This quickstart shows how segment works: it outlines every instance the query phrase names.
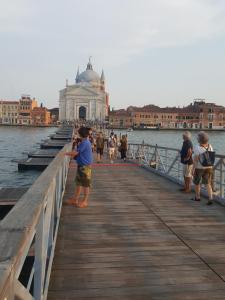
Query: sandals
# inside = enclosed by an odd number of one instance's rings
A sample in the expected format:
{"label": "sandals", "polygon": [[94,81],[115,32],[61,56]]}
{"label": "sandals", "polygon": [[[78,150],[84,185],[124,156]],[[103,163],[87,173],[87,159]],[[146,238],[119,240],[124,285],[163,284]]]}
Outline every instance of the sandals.
{"label": "sandals", "polygon": [[65,202],[66,205],[73,205],[77,206],[78,205],[77,201],[76,201],[72,198],[71,198],[66,201]]}
{"label": "sandals", "polygon": [[199,198],[193,197],[195,198],[190,199],[193,201],[200,202],[202,200]]}

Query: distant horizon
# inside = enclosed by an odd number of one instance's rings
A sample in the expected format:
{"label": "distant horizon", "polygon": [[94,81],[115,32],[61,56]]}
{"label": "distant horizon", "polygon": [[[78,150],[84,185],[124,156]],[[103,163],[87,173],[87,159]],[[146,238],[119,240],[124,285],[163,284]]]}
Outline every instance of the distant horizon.
{"label": "distant horizon", "polygon": [[50,108],[59,107],[59,92],[64,86],[67,78],[70,84],[74,83],[78,66],[81,72],[85,70],[89,57],[92,56],[93,69],[99,74],[104,70],[106,81],[106,89],[110,97],[110,106],[116,109],[121,109],[130,105],[144,105],[149,102],[159,106],[186,106],[193,98],[203,98],[210,102],[214,102],[220,105],[225,105],[225,88],[224,84],[225,72],[225,1],[217,0],[114,0],[86,0],[50,1],[20,0],[18,7],[10,1],[0,0],[0,28],[1,50],[0,63],[1,67],[0,82],[1,89],[0,97],[4,99],[18,99],[22,93],[26,93],[34,97],[45,106]]}

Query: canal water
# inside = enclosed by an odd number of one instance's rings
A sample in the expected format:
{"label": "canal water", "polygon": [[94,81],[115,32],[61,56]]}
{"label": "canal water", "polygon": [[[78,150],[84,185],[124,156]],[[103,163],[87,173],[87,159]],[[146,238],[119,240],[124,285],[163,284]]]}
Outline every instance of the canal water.
{"label": "canal water", "polygon": [[[22,159],[27,157],[27,153],[39,148],[41,140],[48,138],[48,136],[56,131],[56,128],[38,128],[16,127],[12,127],[0,126],[0,187],[22,187],[30,186],[41,173],[37,171],[18,172],[16,160]],[[182,132],[178,131],[135,131],[131,132],[123,131],[115,131],[119,134],[128,134],[128,141],[131,143],[142,143],[142,141],[153,145],[157,144],[163,146],[176,148],[180,148],[182,144]],[[210,141],[218,154],[225,154],[225,132],[209,132]],[[196,137],[198,133],[194,132],[193,135],[193,144],[197,143]]]}
{"label": "canal water", "polygon": [[[131,132],[124,131],[115,131],[115,133],[120,134],[128,134],[128,143],[142,143],[143,141],[147,144],[163,146],[167,147],[176,148],[180,149],[182,145],[182,133],[184,132],[172,130],[168,131],[159,130],[137,131],[136,130]],[[212,145],[217,154],[221,154],[225,155],[225,131],[221,132],[217,132],[208,132],[209,138]],[[192,139],[193,145],[197,144],[197,133],[196,131],[192,133]]]}
{"label": "canal water", "polygon": [[42,140],[47,138],[52,133],[56,131],[56,128],[43,128],[35,127],[37,128],[20,127],[0,126],[0,187],[23,187],[30,186],[34,181],[40,174],[40,172],[36,171],[18,172],[16,160],[27,158],[27,153],[36,149],[41,148],[39,144]]}

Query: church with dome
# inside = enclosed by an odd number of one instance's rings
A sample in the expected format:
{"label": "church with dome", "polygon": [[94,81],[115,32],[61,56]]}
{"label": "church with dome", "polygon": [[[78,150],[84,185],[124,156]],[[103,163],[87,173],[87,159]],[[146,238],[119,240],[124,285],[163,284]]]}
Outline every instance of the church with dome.
{"label": "church with dome", "polygon": [[103,70],[100,77],[97,72],[94,71],[90,58],[86,70],[80,74],[78,67],[75,83],[70,85],[66,80],[66,87],[59,92],[59,119],[61,122],[66,121],[87,120],[90,121],[98,121],[102,122],[105,121],[108,115],[109,101],[109,95],[105,89],[105,78]]}

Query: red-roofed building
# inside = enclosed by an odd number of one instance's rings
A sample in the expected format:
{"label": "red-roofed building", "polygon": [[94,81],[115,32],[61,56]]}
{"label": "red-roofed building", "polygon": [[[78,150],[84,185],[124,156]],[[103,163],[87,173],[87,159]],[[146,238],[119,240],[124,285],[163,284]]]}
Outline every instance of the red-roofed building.
{"label": "red-roofed building", "polygon": [[225,107],[217,105],[213,103],[207,103],[202,100],[195,100],[194,102],[186,107],[181,108],[177,107],[169,107],[161,108],[157,106],[153,105],[149,105],[142,107],[135,107],[131,106],[126,109],[128,110],[119,110],[110,112],[109,119],[110,127],[115,128],[127,128],[131,127],[142,128],[175,128],[214,129],[221,129],[225,128]]}

